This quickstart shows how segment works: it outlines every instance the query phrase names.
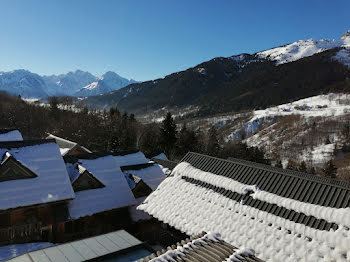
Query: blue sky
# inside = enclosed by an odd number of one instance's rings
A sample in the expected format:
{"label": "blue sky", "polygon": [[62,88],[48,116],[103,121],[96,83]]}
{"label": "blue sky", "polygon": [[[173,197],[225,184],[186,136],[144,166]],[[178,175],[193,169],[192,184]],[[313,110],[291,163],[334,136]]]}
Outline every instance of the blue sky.
{"label": "blue sky", "polygon": [[126,0],[0,0],[0,71],[9,71],[14,69],[23,68],[39,74],[57,74],[79,69],[85,70],[97,75],[110,70],[128,78],[139,80],[155,79],[177,71],[185,69],[218,56],[229,56],[244,52],[251,53],[303,39],[339,38],[345,31],[350,29],[350,1],[321,1],[307,0],[279,1],[259,0],[254,1],[214,0],[210,1],[204,0],[146,0],[142,1]]}

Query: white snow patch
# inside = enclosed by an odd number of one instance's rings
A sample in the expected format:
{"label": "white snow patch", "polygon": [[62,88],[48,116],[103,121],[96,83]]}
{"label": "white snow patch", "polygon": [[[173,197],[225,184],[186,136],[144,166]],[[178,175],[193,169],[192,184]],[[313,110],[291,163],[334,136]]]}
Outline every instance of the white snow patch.
{"label": "white snow patch", "polygon": [[332,58],[343,64],[349,67],[350,67],[350,48],[345,48],[347,49],[343,49],[337,52],[337,54]]}

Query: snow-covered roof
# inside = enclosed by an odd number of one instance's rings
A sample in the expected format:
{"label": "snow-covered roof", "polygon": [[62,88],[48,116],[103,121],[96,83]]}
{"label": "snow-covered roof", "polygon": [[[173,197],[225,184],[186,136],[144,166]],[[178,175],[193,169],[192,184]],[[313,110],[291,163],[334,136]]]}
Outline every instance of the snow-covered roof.
{"label": "snow-covered roof", "polygon": [[166,168],[170,170],[172,170],[178,163],[178,162],[167,160],[156,158],[152,158],[152,162],[153,161],[160,165],[164,168]]}
{"label": "snow-covered roof", "polygon": [[138,208],[147,212],[157,219],[166,223],[189,235],[197,234],[203,231],[210,232],[219,232],[224,240],[235,246],[254,249],[259,258],[269,261],[348,261],[350,254],[350,236],[349,232],[350,224],[350,183],[315,176],[239,160],[228,161],[194,153],[188,153],[183,160],[149,197]]}
{"label": "snow-covered roof", "polygon": [[129,166],[125,166],[121,167],[122,170],[126,177],[128,177],[131,175],[141,179],[153,190],[155,190],[160,183],[164,180],[165,176],[163,171],[159,165],[157,164],[152,163],[148,163],[146,164],[141,164]]}
{"label": "snow-covered roof", "polygon": [[0,158],[3,159],[6,154],[10,155],[23,166],[33,172],[36,176],[31,178],[5,181],[0,182],[0,210],[3,210],[28,206],[66,200],[74,198],[74,194],[65,165],[60,153],[58,146],[53,141],[47,140],[38,140],[34,141],[0,142]]}
{"label": "snow-covered roof", "polygon": [[131,165],[143,163],[148,161],[140,151],[136,153],[122,155],[100,154],[96,153],[65,157],[67,169],[72,183],[79,175],[78,165],[82,166],[104,185],[106,187],[79,191],[75,193],[76,196],[74,200],[70,201],[68,206],[70,217],[74,219],[81,217],[88,216],[96,213],[129,206],[136,204],[134,196],[123,173],[120,168],[121,165]]}
{"label": "snow-covered roof", "polygon": [[[51,262],[55,261],[68,262],[79,262],[98,259],[101,257],[110,255],[118,252],[122,253],[127,252],[126,250],[131,253],[135,252],[138,248],[143,247],[142,242],[124,230],[120,230],[114,232],[71,242],[53,246],[46,246],[42,245],[42,249],[30,252],[13,258],[8,261],[15,262]],[[122,260],[122,255],[120,255],[120,261],[135,261],[130,259]],[[37,247],[41,247],[37,244],[32,242],[31,246]],[[149,254],[148,250],[143,248],[146,252],[143,253]],[[136,259],[140,257],[137,255]],[[17,251],[16,247],[14,251]],[[4,250],[6,250],[5,246]]]}
{"label": "snow-covered roof", "polygon": [[56,142],[60,148],[61,154],[63,156],[67,155],[71,152],[78,148],[79,149],[86,153],[91,153],[91,151],[75,142],[59,137],[51,134],[49,134],[46,139],[55,139]]}
{"label": "snow-covered roof", "polygon": [[145,258],[138,260],[138,262],[162,262],[185,261],[201,261],[220,262],[224,261],[229,262],[262,261],[258,258],[254,256],[254,251],[249,249],[247,250],[237,248],[227,243],[221,239],[220,234],[216,233],[211,233],[207,234],[203,233],[182,241],[175,246],[168,247],[167,250],[163,250],[162,253],[153,254]]}
{"label": "snow-covered roof", "polygon": [[9,141],[23,141],[23,138],[19,130],[13,129],[0,129],[0,142]]}
{"label": "snow-covered roof", "polygon": [[113,154],[113,156],[118,166],[125,166],[141,164],[148,163],[149,161],[149,159],[145,157],[145,155],[141,152],[138,151],[134,152],[130,151],[132,152],[125,152],[127,153],[122,152],[118,153],[118,152]]}

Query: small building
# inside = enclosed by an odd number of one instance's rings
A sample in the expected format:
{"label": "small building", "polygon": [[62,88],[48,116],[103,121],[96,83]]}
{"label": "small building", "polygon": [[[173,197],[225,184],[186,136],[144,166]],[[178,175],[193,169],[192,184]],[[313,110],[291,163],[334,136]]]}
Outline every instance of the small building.
{"label": "small building", "polygon": [[137,260],[137,262],[162,261],[162,262],[185,261],[201,261],[220,262],[224,261],[241,262],[262,262],[262,260],[256,257],[253,250],[249,249],[246,250],[235,247],[221,239],[220,234],[211,233],[207,234],[204,232],[198,235],[195,235],[169,247],[165,250],[160,251],[142,259]]}
{"label": "small building", "polygon": [[333,179],[326,178],[237,159],[225,160],[195,153],[188,153],[165,180],[160,184],[155,192],[148,196],[138,209],[145,211],[158,220],[163,229],[172,228],[189,236],[197,234],[203,231],[210,232],[219,232],[223,240],[236,247],[253,248],[258,258],[269,261],[349,261],[350,233],[350,183]]}
{"label": "small building", "polygon": [[54,140],[28,140],[25,141],[0,142],[0,245],[34,241],[53,241],[56,226],[61,220],[65,220],[68,214],[67,202],[75,197],[66,168],[57,145]]}
{"label": "small building", "polygon": [[[64,158],[72,186],[75,192],[75,198],[68,203],[68,220],[60,224],[59,238],[65,241],[95,235],[129,227],[133,222],[130,209],[136,209],[137,202],[133,193],[132,189],[129,185],[130,180],[124,174],[121,166],[129,166],[147,165],[148,159],[139,151],[128,151],[109,153],[102,153],[104,152],[76,155],[69,155]],[[137,189],[148,188],[148,186],[142,187],[142,183],[135,176],[138,185]],[[148,173],[151,177],[153,173]],[[144,213],[142,210],[137,212]]]}
{"label": "small building", "polygon": [[70,141],[66,139],[49,134],[46,139],[54,139],[59,147],[61,152],[62,157],[63,156],[70,155],[84,154],[87,153],[91,153],[91,151],[75,142]]}
{"label": "small building", "polygon": [[4,128],[6,129],[0,129],[0,142],[11,141],[23,141],[23,139],[22,135],[20,131],[16,129]]}
{"label": "small building", "polygon": [[69,176],[75,193],[75,198],[69,202],[68,207],[69,219],[61,225],[62,239],[68,240],[95,235],[126,227],[130,222],[128,207],[136,203],[132,192],[123,173],[112,155],[95,153],[90,154],[70,156],[64,157]]}

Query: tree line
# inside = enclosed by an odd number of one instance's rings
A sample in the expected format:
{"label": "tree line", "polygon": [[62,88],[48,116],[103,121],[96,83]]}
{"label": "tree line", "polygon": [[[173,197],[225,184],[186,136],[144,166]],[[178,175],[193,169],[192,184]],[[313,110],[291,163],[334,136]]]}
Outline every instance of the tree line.
{"label": "tree line", "polygon": [[[94,151],[118,151],[137,148],[148,156],[154,156],[164,152],[171,160],[180,160],[187,152],[192,151],[226,159],[232,157],[266,164],[270,164],[270,160],[266,158],[264,151],[256,147],[250,147],[241,141],[225,141],[214,125],[207,130],[193,129],[184,124],[180,126],[176,124],[170,112],[166,114],[164,120],[160,123],[153,123],[143,124],[136,120],[134,115],[119,111],[116,107],[101,111],[82,107],[74,111],[69,104],[69,109],[62,109],[62,104],[68,103],[65,98],[50,98],[48,105],[44,106],[25,102],[20,97],[9,95],[4,92],[0,92],[0,127],[6,127],[19,129],[23,135],[25,139],[44,138],[50,133],[76,142]],[[315,174],[315,168],[306,166],[305,162],[296,163],[290,159],[285,168]],[[337,168],[331,160],[321,170],[323,175],[330,177],[336,177]],[[350,142],[350,126],[348,123],[344,128],[343,134],[348,138],[342,149],[347,152]],[[275,166],[282,167],[281,161],[276,161]]]}

